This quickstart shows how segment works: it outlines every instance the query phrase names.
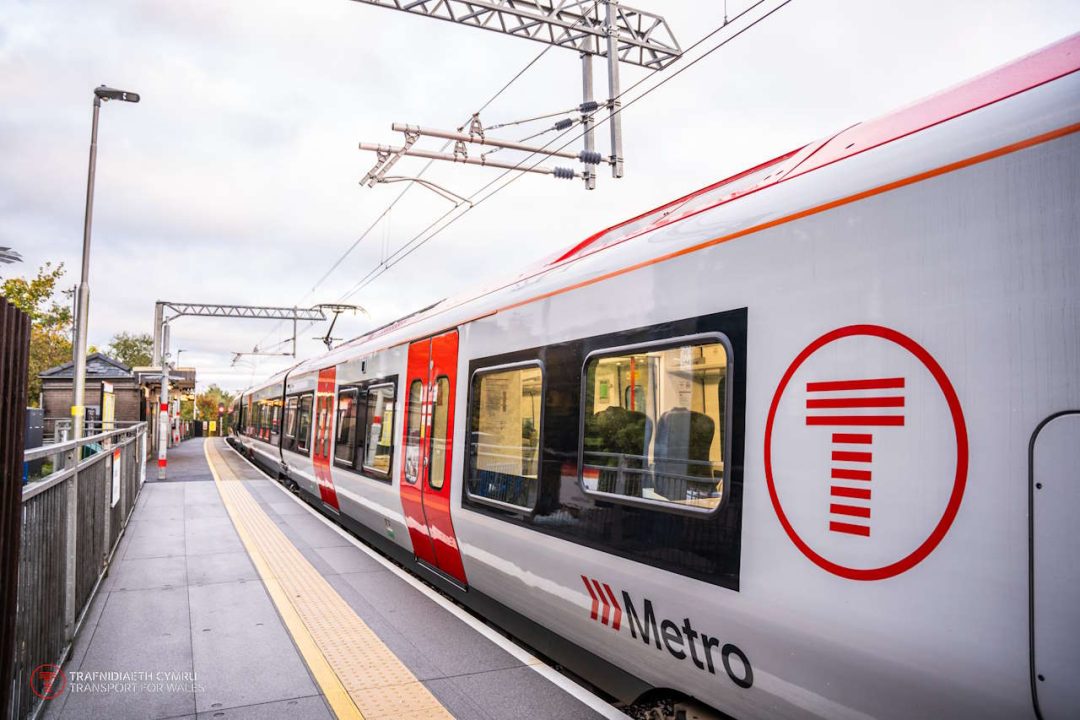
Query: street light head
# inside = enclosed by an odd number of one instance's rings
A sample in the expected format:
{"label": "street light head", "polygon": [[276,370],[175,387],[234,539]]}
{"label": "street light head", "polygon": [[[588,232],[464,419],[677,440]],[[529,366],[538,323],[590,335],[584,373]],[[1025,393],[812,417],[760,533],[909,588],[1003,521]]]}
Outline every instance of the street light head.
{"label": "street light head", "polygon": [[134,103],[138,103],[140,99],[139,94],[131,92],[110,88],[103,84],[94,90],[95,96],[106,101],[111,100],[117,100]]}

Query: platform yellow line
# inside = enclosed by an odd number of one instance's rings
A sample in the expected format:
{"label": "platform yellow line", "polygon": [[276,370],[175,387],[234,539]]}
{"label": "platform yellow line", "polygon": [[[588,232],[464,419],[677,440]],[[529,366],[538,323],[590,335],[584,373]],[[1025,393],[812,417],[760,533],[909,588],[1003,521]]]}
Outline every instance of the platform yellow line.
{"label": "platform yellow line", "polygon": [[308,666],[339,720],[418,720],[430,718],[452,718],[450,714],[368,627],[264,512],[208,438],[204,444],[205,455],[226,508],[273,601]]}

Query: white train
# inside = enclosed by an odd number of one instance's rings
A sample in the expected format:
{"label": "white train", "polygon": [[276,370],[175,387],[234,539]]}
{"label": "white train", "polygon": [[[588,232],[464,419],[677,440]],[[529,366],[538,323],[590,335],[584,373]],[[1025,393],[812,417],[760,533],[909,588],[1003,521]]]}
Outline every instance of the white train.
{"label": "white train", "polygon": [[692,697],[736,718],[1080,718],[1080,533],[1073,532],[1080,488],[1080,34],[1011,64],[877,120],[857,125],[595,235],[505,284],[429,307],[277,376],[242,395],[233,442],[327,513],[460,600],[623,702],[668,695]]}

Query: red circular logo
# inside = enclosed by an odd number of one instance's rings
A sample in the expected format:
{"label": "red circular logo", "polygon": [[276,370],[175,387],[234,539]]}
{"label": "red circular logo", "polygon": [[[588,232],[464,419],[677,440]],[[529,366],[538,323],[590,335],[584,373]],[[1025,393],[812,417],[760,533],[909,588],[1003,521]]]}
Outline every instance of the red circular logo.
{"label": "red circular logo", "polygon": [[786,534],[807,558],[830,573],[853,580],[878,580],[900,575],[926,558],[945,537],[961,505],[968,467],[968,440],[962,408],[948,377],[932,356],[914,340],[889,328],[873,325],[854,325],[833,330],[812,342],[791,363],[778,385],[768,413],[764,443],[765,475],[772,505]]}
{"label": "red circular logo", "polygon": [[35,695],[43,700],[51,700],[62,694],[68,685],[66,675],[59,666],[52,664],[42,664],[35,669],[31,675],[30,680],[31,689]]}

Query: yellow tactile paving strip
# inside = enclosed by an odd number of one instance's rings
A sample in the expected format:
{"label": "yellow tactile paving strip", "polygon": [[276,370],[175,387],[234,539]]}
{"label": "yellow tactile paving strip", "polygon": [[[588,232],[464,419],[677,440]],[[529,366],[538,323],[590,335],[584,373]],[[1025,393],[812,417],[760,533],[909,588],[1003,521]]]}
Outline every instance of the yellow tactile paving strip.
{"label": "yellow tactile paving strip", "polygon": [[335,714],[341,720],[356,718],[369,720],[453,718],[430,692],[382,642],[268,517],[208,438],[204,445],[205,454],[226,508],[271,597]]}

